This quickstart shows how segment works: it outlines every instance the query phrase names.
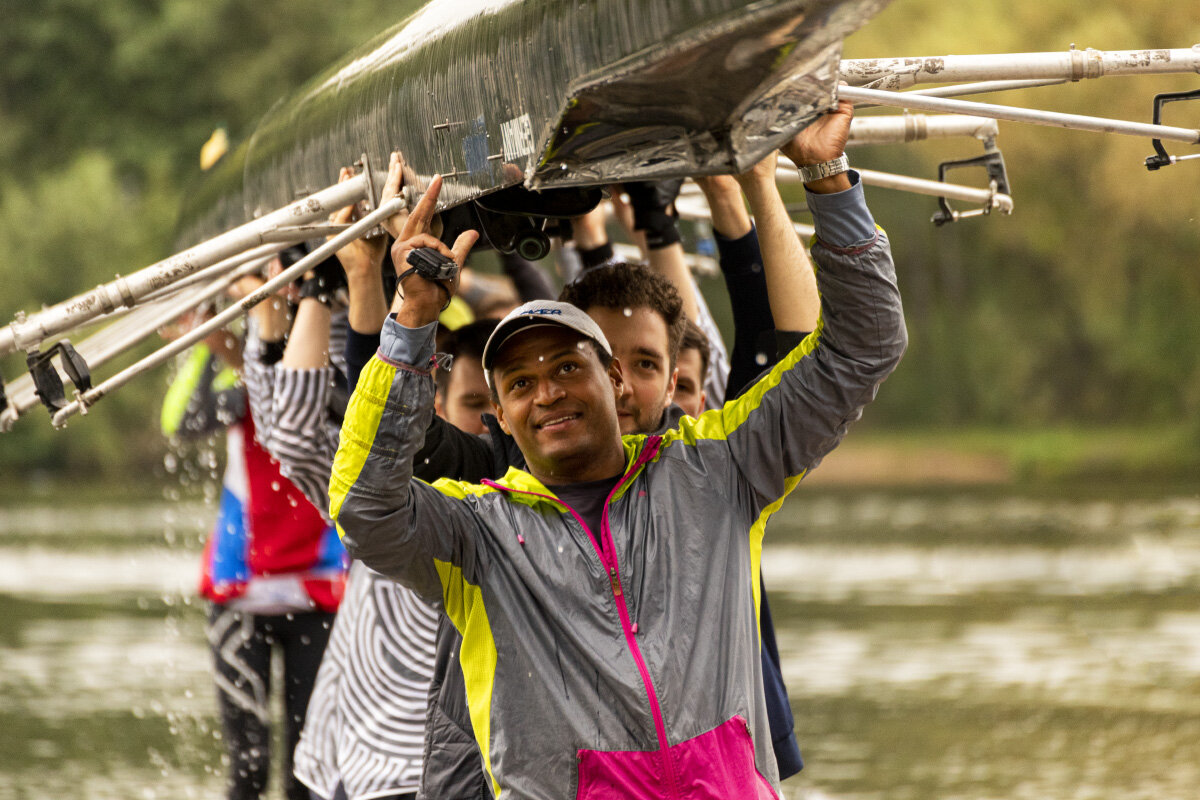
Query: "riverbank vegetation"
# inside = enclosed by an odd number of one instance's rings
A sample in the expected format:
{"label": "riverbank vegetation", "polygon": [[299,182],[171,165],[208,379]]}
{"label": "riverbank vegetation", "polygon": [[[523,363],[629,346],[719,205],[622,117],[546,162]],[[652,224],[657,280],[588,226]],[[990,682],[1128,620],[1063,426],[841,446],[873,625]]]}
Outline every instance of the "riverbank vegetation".
{"label": "riverbank vegetation", "polygon": [[[1180,478],[1196,474],[1200,438],[1200,199],[1195,162],[1148,174],[1140,164],[1151,148],[1145,140],[1002,123],[999,143],[1008,163],[1017,209],[1012,217],[977,219],[935,229],[930,223],[933,199],[870,189],[871,208],[892,237],[911,330],[910,352],[868,413],[869,427],[846,446],[879,441],[888,447],[977,452],[1003,460],[1012,480],[1064,480],[1098,474]],[[418,3],[347,2],[139,0],[57,0],[10,7],[0,34],[0,118],[0,323],[168,255],[180,200],[198,176],[197,153],[214,129],[222,126],[239,142],[270,103]],[[1071,43],[1106,49],[1185,47],[1200,39],[1200,27],[1169,0],[1149,0],[1135,8],[1110,0],[1081,5],[1067,0],[1022,0],[991,4],[948,4],[935,0],[898,0],[846,44],[846,57],[1061,50]],[[148,481],[161,472],[164,446],[156,421],[166,375],[161,371],[121,390],[63,432],[52,431],[40,409],[0,439],[0,472],[16,487],[40,475],[59,482],[83,475],[111,482]],[[1196,75],[1155,78],[1112,78],[983,99],[1148,121],[1154,92],[1197,88]],[[978,142],[939,142],[854,150],[856,165],[934,178],[938,161],[977,155]],[[1169,124],[1200,126],[1200,103],[1171,108]],[[21,357],[0,358],[0,371],[9,381],[23,370]]]}

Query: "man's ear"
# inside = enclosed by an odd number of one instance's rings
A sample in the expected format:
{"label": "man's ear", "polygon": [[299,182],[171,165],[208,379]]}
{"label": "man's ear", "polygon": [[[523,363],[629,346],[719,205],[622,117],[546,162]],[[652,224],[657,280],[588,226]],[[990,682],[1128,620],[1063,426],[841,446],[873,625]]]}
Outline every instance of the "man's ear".
{"label": "man's ear", "polygon": [[491,400],[494,415],[495,415],[503,432],[511,437],[512,434],[505,419],[502,407],[496,400]]}
{"label": "man's ear", "polygon": [[679,371],[677,367],[672,370],[667,387],[664,407],[668,407],[672,404],[674,394],[676,390]]}
{"label": "man's ear", "polygon": [[625,388],[625,383],[623,375],[623,366],[618,358],[613,357],[607,371],[610,380],[614,387],[614,396],[619,399],[624,392]]}

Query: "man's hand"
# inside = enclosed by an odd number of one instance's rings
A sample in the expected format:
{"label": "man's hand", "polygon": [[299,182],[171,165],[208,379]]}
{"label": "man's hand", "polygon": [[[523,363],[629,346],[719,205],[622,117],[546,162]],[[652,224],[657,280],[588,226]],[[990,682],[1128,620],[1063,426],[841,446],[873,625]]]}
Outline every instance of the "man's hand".
{"label": "man's hand", "polygon": [[[386,249],[386,237],[368,239],[364,237],[355,240],[338,251],[336,255],[346,274],[347,281],[352,284],[361,279],[379,275]],[[342,225],[349,224],[357,220],[357,206],[352,205],[339,210],[330,216],[331,223]],[[351,168],[343,167],[339,174],[339,183],[349,180],[355,175]],[[389,171],[389,182],[392,175]]]}
{"label": "man's hand", "polygon": [[635,231],[643,232],[648,250],[665,248],[680,242],[680,236],[674,212],[673,204],[682,184],[682,179],[663,179],[665,180],[631,182],[624,184],[625,193],[629,198],[633,213],[633,226]]}
{"label": "man's hand", "polygon": [[[839,100],[837,108],[825,114],[801,131],[781,149],[782,154],[791,160],[799,167],[812,165],[839,158],[844,153],[853,114],[853,104],[845,100]],[[845,173],[806,184],[806,189],[819,193],[832,193],[850,188],[849,177]]]}
{"label": "man's hand", "polygon": [[[406,164],[400,151],[394,151],[390,154],[388,175],[381,193],[380,206],[400,195],[404,186],[404,169]],[[407,208],[405,208],[382,223],[382,227],[395,239],[400,238],[400,232],[409,215]]]}
{"label": "man's hand", "polygon": [[[433,235],[434,214],[442,183],[441,176],[435,176],[421,200],[404,221],[391,252],[394,265],[399,275],[408,269],[407,256],[415,248],[428,247],[455,261],[461,270],[470,251],[480,236],[477,231],[466,231],[457,238],[452,249]],[[452,298],[457,289],[457,279],[441,283],[434,283],[414,273],[405,278],[398,289],[397,299],[393,306],[399,323],[410,328],[420,327],[437,320],[448,293]]]}

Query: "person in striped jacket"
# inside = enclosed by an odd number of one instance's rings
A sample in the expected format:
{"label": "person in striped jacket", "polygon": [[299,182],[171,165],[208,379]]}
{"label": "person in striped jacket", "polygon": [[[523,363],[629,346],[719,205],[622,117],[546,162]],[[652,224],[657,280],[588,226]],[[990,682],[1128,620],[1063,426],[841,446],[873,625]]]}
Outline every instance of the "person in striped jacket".
{"label": "person in striped jacket", "polygon": [[345,583],[346,553],[323,513],[292,484],[257,440],[245,389],[233,370],[242,366],[242,345],[223,330],[189,351],[168,391],[161,414],[162,432],[173,439],[193,440],[212,435],[224,435],[227,457],[216,522],[204,549],[199,593],[208,601],[208,637],[212,650],[218,703],[229,763],[227,796],[232,800],[262,797],[267,789],[272,743],[271,659],[274,651],[282,657],[284,686],[283,750],[284,795],[290,800],[307,800],[307,789],[292,777],[292,754],[308,711],[308,701]]}

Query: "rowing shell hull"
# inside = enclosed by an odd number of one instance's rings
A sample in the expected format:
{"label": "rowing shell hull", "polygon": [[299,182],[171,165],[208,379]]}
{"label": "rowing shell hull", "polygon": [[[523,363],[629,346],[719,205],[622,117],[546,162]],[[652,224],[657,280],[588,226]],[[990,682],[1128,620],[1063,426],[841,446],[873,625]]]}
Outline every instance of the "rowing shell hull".
{"label": "rowing shell hull", "polygon": [[367,155],[373,171],[382,174],[392,149],[402,150],[411,169],[410,181],[422,188],[436,173],[446,176],[440,206],[453,207],[519,183],[532,190],[745,170],[833,104],[842,39],[880,11],[889,0],[568,0],[435,0],[272,107],[247,142],[196,190],[185,213],[186,239],[210,237],[334,182],[338,168]]}

